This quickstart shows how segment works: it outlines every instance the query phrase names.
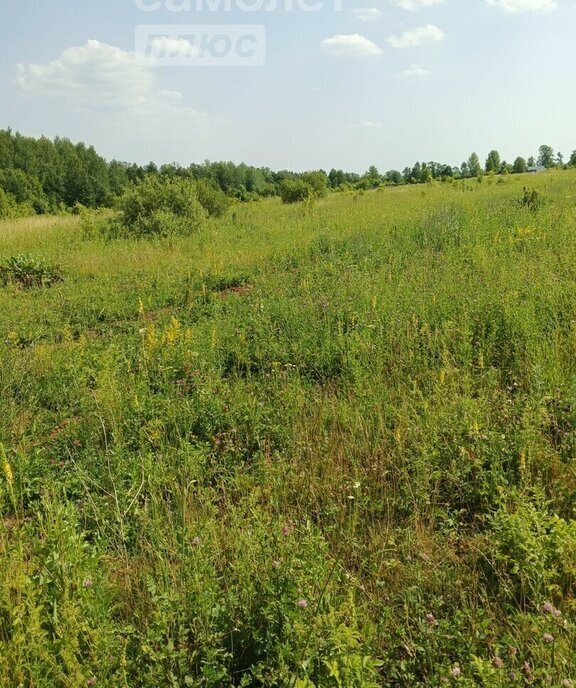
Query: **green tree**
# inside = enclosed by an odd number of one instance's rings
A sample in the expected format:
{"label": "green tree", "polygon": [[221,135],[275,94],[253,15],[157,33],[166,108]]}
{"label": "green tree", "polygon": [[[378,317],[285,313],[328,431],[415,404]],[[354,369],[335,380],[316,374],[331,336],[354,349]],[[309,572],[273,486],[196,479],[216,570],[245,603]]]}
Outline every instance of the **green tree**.
{"label": "green tree", "polygon": [[411,180],[410,178],[411,183],[419,183],[422,172],[422,166],[420,162],[416,162],[412,169],[411,174]]}
{"label": "green tree", "polygon": [[554,159],[554,150],[551,146],[545,145],[541,145],[539,151],[538,164],[543,166],[547,168],[551,168],[555,166]]}
{"label": "green tree", "polygon": [[474,152],[472,153],[467,162],[468,170],[468,176],[472,177],[476,177],[482,174],[482,169],[478,155]]}
{"label": "green tree", "polygon": [[328,175],[322,170],[304,173],[301,177],[302,179],[312,190],[312,194],[317,198],[323,198],[328,192]]}
{"label": "green tree", "polygon": [[31,208],[33,212],[40,214],[48,212],[49,208],[48,201],[43,192],[42,187],[37,177],[29,175],[19,169],[9,169],[5,170],[0,170],[0,189],[11,195],[15,200],[17,204],[24,204]]}
{"label": "green tree", "polygon": [[263,193],[266,187],[266,180],[265,173],[260,169],[252,167],[248,167],[246,171],[246,188],[248,192],[259,194]]}
{"label": "green tree", "polygon": [[422,167],[419,182],[424,183],[432,181],[433,177],[433,173],[430,167],[428,166],[426,166]]}
{"label": "green tree", "polygon": [[284,179],[280,185],[280,195],[283,203],[288,204],[302,202],[314,196],[313,187],[302,179]]}
{"label": "green tree", "polygon": [[365,188],[377,188],[381,184],[382,180],[381,176],[376,166],[372,165],[368,170],[363,176],[363,180]]}
{"label": "green tree", "polygon": [[10,193],[6,193],[0,186],[0,219],[6,219],[16,217],[19,213],[19,209],[15,199]]}
{"label": "green tree", "polygon": [[486,161],[485,168],[486,173],[499,173],[501,166],[501,156],[497,150],[492,150],[489,154]]}
{"label": "green tree", "polygon": [[526,161],[523,157],[519,156],[515,159],[513,166],[513,173],[525,173],[527,169],[527,165]]}
{"label": "green tree", "polygon": [[535,167],[536,165],[536,161],[534,157],[535,156],[530,156],[527,161],[527,166],[530,167]]}
{"label": "green tree", "polygon": [[342,186],[346,183],[346,177],[344,171],[340,170],[332,169],[329,174],[329,181],[331,188],[335,189]]}
{"label": "green tree", "polygon": [[402,175],[399,171],[395,170],[389,170],[386,174],[386,181],[391,184],[398,185],[402,183]]}
{"label": "green tree", "polygon": [[571,155],[569,162],[570,165],[576,167],[576,150],[574,150]]}

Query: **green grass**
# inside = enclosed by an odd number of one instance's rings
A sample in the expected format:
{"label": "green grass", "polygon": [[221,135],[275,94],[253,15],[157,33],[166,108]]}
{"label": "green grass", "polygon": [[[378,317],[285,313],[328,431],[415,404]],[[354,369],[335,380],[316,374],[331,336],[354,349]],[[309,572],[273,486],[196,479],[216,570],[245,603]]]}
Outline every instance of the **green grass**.
{"label": "green grass", "polygon": [[[313,205],[285,206],[277,200],[238,206],[191,237],[162,242],[85,239],[77,219],[35,219],[0,223],[0,266],[13,256],[30,254],[62,269],[65,280],[48,288],[22,290],[11,284],[0,289],[0,651],[0,685],[8,687],[220,687],[345,688],[441,686],[570,686],[576,679],[576,299],[576,170],[502,180],[405,187],[361,194],[333,194]],[[523,185],[538,189],[541,205],[522,206]]]}

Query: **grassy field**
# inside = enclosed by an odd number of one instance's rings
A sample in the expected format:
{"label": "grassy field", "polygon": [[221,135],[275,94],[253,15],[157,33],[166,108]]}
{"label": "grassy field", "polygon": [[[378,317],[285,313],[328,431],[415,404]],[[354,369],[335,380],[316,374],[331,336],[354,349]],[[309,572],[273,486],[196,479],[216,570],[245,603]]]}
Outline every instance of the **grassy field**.
{"label": "grassy field", "polygon": [[[347,688],[441,686],[573,686],[576,678],[576,170],[537,175],[388,189],[364,194],[334,194],[312,206],[284,206],[277,200],[237,207],[190,238],[156,242],[84,239],[77,217],[36,219],[0,223],[0,262],[26,252],[60,265],[66,279],[48,289],[0,288],[0,681],[2,688],[159,687],[216,687]],[[540,194],[522,203],[524,185]]]}

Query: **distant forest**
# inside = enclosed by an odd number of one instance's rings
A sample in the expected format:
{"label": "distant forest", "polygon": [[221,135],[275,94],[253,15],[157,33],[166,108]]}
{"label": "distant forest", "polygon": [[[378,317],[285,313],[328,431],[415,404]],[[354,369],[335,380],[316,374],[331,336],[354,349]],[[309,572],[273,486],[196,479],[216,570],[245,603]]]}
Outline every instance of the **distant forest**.
{"label": "distant forest", "polygon": [[576,151],[565,161],[564,156],[545,145],[541,146],[537,157],[519,157],[511,164],[501,159],[497,151],[491,150],[483,166],[475,152],[459,167],[433,162],[418,162],[402,171],[392,170],[382,173],[373,165],[364,175],[333,169],[328,173],[323,170],[301,173],[280,171],[229,162],[206,162],[185,167],[175,163],[158,166],[152,162],[144,166],[113,160],[108,162],[91,146],[81,143],[75,144],[65,138],[50,139],[26,137],[9,129],[0,131],[0,219],[37,214],[65,212],[80,208],[112,207],[119,196],[129,187],[152,175],[164,177],[206,181],[226,194],[241,201],[250,201],[269,196],[281,196],[285,202],[303,200],[310,195],[318,195],[331,190],[365,190],[391,185],[425,183],[433,180],[448,181],[455,179],[480,177],[484,175],[524,173],[531,167],[541,166],[546,168],[576,166]]}

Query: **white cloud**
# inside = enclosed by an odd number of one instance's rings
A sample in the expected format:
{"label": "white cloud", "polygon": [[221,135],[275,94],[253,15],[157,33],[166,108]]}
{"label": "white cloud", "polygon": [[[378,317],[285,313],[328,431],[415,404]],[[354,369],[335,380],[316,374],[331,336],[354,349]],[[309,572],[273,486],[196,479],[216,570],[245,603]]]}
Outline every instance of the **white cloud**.
{"label": "white cloud", "polygon": [[94,102],[104,105],[139,103],[148,100],[153,89],[152,75],[148,70],[137,65],[132,54],[115,47],[91,39],[84,46],[68,48],[58,59],[45,65],[36,64],[18,65],[14,84],[22,91],[42,95],[73,100],[77,105],[81,106]]}
{"label": "white cloud", "polygon": [[441,4],[445,2],[445,0],[391,0],[394,4],[406,10],[414,12],[422,8],[429,7]]}
{"label": "white cloud", "polygon": [[371,121],[362,121],[362,122],[355,124],[350,125],[349,129],[380,129],[384,126],[380,123]]}
{"label": "white cloud", "polygon": [[384,13],[378,8],[358,8],[351,10],[360,21],[367,22],[372,22],[378,20]]}
{"label": "white cloud", "polygon": [[556,0],[486,0],[489,4],[500,8],[505,12],[511,14],[517,14],[529,12],[544,11],[548,11],[554,9],[557,5]]}
{"label": "white cloud", "polygon": [[90,40],[84,45],[67,49],[54,61],[47,64],[18,65],[14,85],[24,93],[61,102],[67,107],[78,110],[107,110],[141,116],[160,115],[179,115],[198,121],[206,120],[205,115],[189,107],[183,106],[179,103],[182,97],[178,91],[157,90],[151,67],[137,62],[134,53],[94,40]]}
{"label": "white cloud", "polygon": [[331,38],[326,39],[321,42],[321,46],[324,51],[332,55],[346,57],[360,58],[377,56],[382,54],[382,49],[370,40],[358,34],[346,35],[339,34]]}
{"label": "white cloud", "polygon": [[427,69],[418,64],[411,64],[407,69],[401,72],[401,76],[414,77],[422,77],[430,75],[431,72]]}
{"label": "white cloud", "polygon": [[436,26],[430,25],[403,32],[400,36],[390,36],[386,41],[394,48],[405,48],[414,47],[426,42],[437,42],[442,40],[445,36],[444,32]]}

